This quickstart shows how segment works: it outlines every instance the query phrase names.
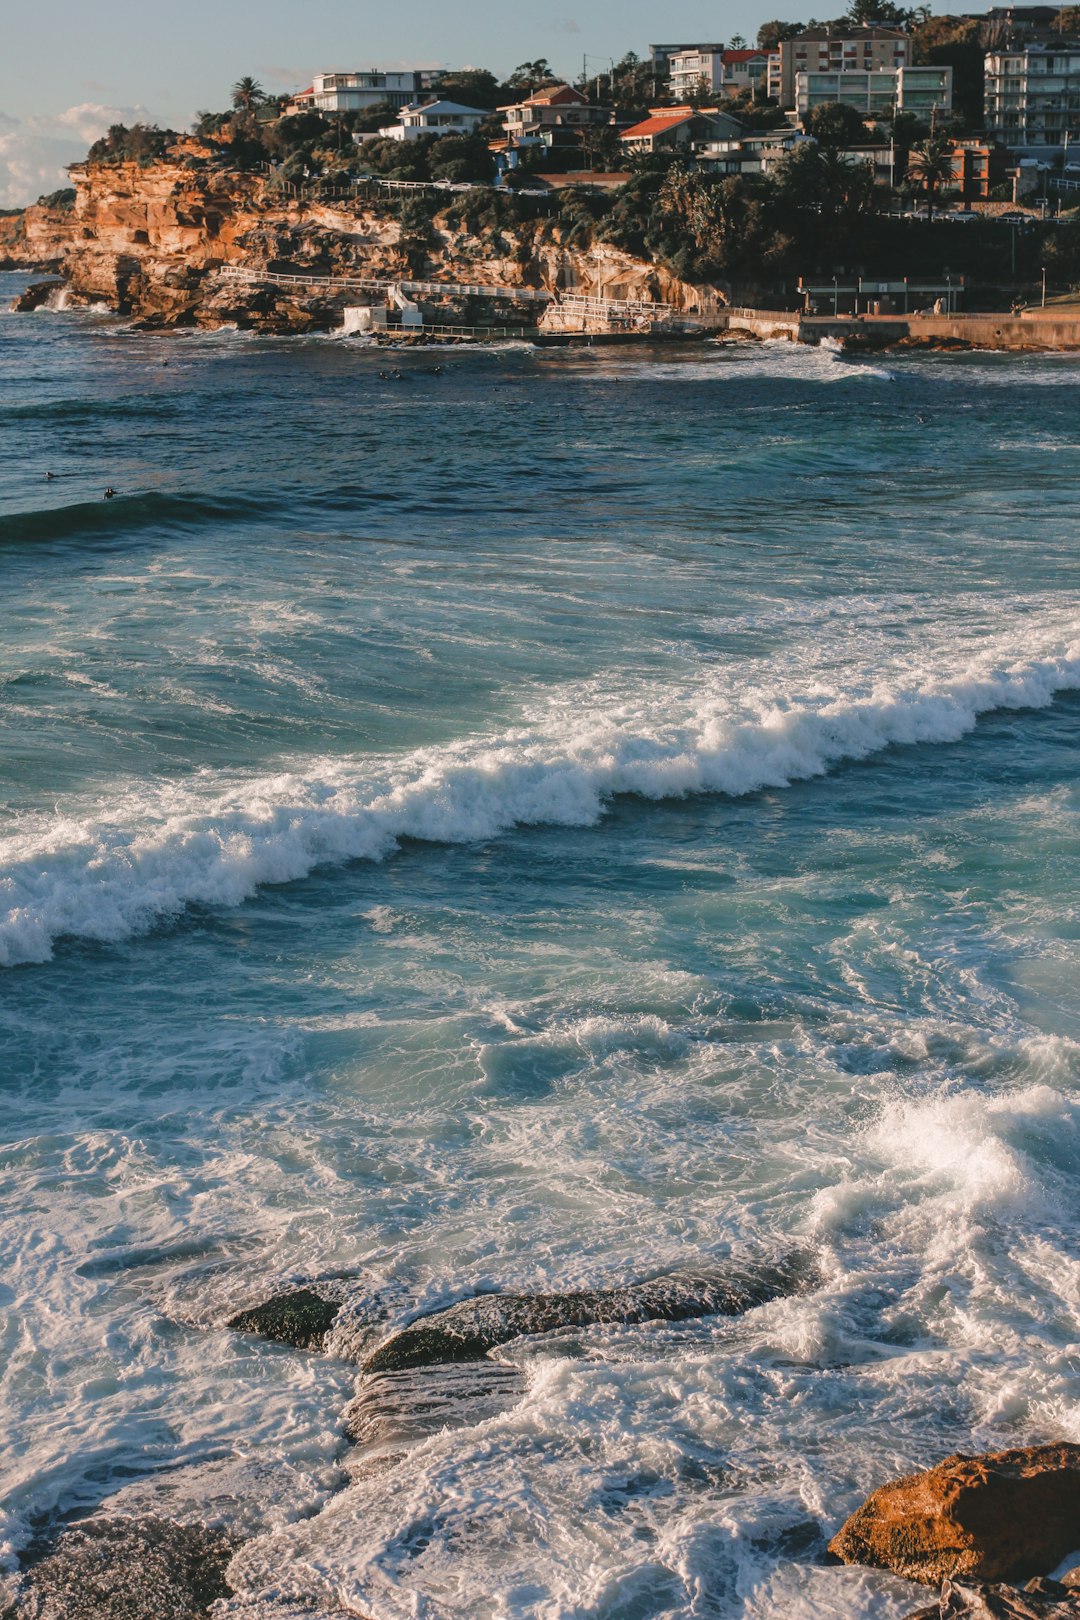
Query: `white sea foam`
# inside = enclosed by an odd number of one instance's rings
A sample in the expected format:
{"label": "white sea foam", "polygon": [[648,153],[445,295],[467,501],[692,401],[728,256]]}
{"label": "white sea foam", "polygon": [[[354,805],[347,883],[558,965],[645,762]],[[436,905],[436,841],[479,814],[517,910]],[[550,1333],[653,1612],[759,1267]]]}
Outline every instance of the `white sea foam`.
{"label": "white sea foam", "polygon": [[519,824],[589,825],[613,794],[635,794],[654,800],[707,791],[741,795],[822,775],[839,762],[862,759],[892,745],[950,742],[961,738],[990,710],[1046,707],[1060,691],[1080,689],[1080,644],[1058,638],[1036,658],[1000,642],[962,667],[838,688],[817,683],[795,691],[734,695],[730,689],[656,688],[630,699],[582,708],[580,693],[561,692],[523,727],[387,759],[328,759],[276,775],[226,780],[208,771],[192,786],[133,787],[109,809],[78,805],[9,836],[0,847],[0,965],[47,960],[58,937],[117,940],[147,929],[189,905],[238,906],[261,886],[298,879],[322,864],[386,857],[404,838],[457,844],[486,839]]}

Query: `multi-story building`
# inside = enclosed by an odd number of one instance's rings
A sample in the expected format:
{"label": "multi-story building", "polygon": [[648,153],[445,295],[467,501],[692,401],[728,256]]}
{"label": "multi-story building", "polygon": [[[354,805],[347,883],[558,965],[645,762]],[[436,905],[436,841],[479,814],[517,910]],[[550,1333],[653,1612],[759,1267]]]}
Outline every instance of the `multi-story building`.
{"label": "multi-story building", "polygon": [[353,111],[365,112],[376,106],[390,105],[399,108],[412,103],[423,90],[426,74],[420,71],[384,72],[374,70],[367,72],[316,73],[311,87],[293,97],[290,110],[313,110],[330,113]]}
{"label": "multi-story building", "polygon": [[722,55],[722,75],[718,89],[723,95],[736,95],[746,90],[766,90],[769,54],[765,49],[725,49]]}
{"label": "multi-story building", "polygon": [[798,75],[852,72],[868,73],[880,70],[896,71],[911,64],[911,39],[900,30],[875,24],[866,26],[846,25],[816,25],[780,43],[777,62],[770,72],[770,91],[786,110],[796,107],[796,79]]}
{"label": "multi-story building", "polygon": [[649,62],[653,75],[661,79],[668,76],[671,60],[674,56],[691,52],[707,53],[722,52],[724,46],[718,43],[702,44],[694,42],[654,44],[648,46]]}
{"label": "multi-story building", "polygon": [[724,45],[696,45],[672,54],[669,60],[670,90],[674,101],[684,101],[696,95],[714,95],[718,92],[723,74]]}
{"label": "multi-story building", "polygon": [[887,119],[899,112],[911,113],[928,122],[951,112],[953,71],[950,66],[924,66],[860,70],[852,68],[798,73],[795,82],[795,111],[803,124],[816,107],[829,103],[840,103],[851,106],[867,117]]}
{"label": "multi-story building", "polygon": [[504,128],[511,143],[531,142],[558,143],[567,135],[588,127],[607,124],[612,121],[612,108],[590,103],[586,95],[569,85],[559,84],[539,90],[520,103],[500,109],[504,116]]}
{"label": "multi-story building", "polygon": [[1021,48],[987,52],[985,59],[985,123],[987,135],[1013,150],[1045,153],[1062,150],[1073,141],[1080,141],[1080,42],[1059,45],[1041,44]]}
{"label": "multi-story building", "polygon": [[1006,176],[1006,154],[1003,147],[977,139],[957,138],[950,143],[953,168],[953,189],[958,188],[964,202],[988,199],[993,186],[1004,181]]}

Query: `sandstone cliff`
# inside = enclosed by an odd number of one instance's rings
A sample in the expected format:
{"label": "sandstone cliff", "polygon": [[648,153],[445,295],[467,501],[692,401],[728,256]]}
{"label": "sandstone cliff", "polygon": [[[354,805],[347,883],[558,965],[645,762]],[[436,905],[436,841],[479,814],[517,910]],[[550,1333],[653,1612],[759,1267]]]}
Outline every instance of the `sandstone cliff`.
{"label": "sandstone cliff", "polygon": [[[84,164],[71,171],[77,197],[70,211],[38,206],[0,222],[0,265],[48,266],[63,276],[75,298],[102,302],[151,326],[236,324],[271,331],[322,330],[340,324],[340,307],[354,296],[233,283],[219,273],[229,267],[534,288],[602,293],[609,298],[658,298],[689,311],[700,306],[703,292],[676,279],[663,268],[604,246],[583,251],[568,246],[557,217],[546,216],[496,227],[483,217],[482,199],[450,193],[420,228],[402,223],[402,198],[306,200],[284,193],[265,173],[244,173],[214,165],[193,139],[155,163]],[[427,313],[442,320],[534,324],[537,312],[502,302],[435,299]]]}

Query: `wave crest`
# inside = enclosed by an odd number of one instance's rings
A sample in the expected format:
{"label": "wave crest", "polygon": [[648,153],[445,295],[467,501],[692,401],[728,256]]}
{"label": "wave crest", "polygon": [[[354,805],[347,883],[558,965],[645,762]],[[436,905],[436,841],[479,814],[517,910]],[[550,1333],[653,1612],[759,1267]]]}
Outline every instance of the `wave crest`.
{"label": "wave crest", "polygon": [[146,930],[192,905],[237,906],[263,885],[292,881],[325,864],[386,857],[404,838],[452,844],[486,840],[518,824],[588,825],[599,819],[606,801],[620,793],[660,799],[710,791],[738,796],[819,776],[841,761],[863,759],[890,746],[957,741],[990,710],[1046,707],[1060,691],[1080,689],[1080,643],[1050,658],[970,666],[962,673],[852,692],[822,691],[752,700],[733,712],[729,698],[660,691],[650,701],[583,712],[566,698],[529,726],[390,759],[324,761],[304,772],[129,792],[108,816],[70,813],[7,839],[0,849],[0,966],[46,961],[60,936],[112,942]]}

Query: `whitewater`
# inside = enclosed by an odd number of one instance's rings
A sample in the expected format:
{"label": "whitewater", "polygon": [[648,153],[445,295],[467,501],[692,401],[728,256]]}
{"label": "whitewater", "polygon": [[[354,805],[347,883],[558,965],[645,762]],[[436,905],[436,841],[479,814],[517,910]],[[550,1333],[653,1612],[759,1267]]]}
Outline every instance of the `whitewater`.
{"label": "whitewater", "polygon": [[[924,1593],[884,1573],[829,1564],[824,1544],[872,1487],[952,1452],[1080,1437],[1080,1019],[1077,1015],[1080,648],[1078,361],[1071,357],[895,355],[884,363],[786,347],[483,352],[400,356],[401,382],[381,380],[378,353],[343,341],[133,333],[112,315],[57,307],[0,319],[0,1155],[0,1607],[41,1538],[90,1513],[208,1524],[236,1538],[221,1620],[533,1620],[903,1620]],[[356,1360],[416,1317],[489,1292],[562,1294],[771,1263],[794,1253],[807,1279],[739,1316],[580,1326],[510,1340],[485,1399],[461,1403],[451,1378],[372,1387]],[[230,1330],[235,1313],[312,1280],[342,1307],[323,1354]]]}

